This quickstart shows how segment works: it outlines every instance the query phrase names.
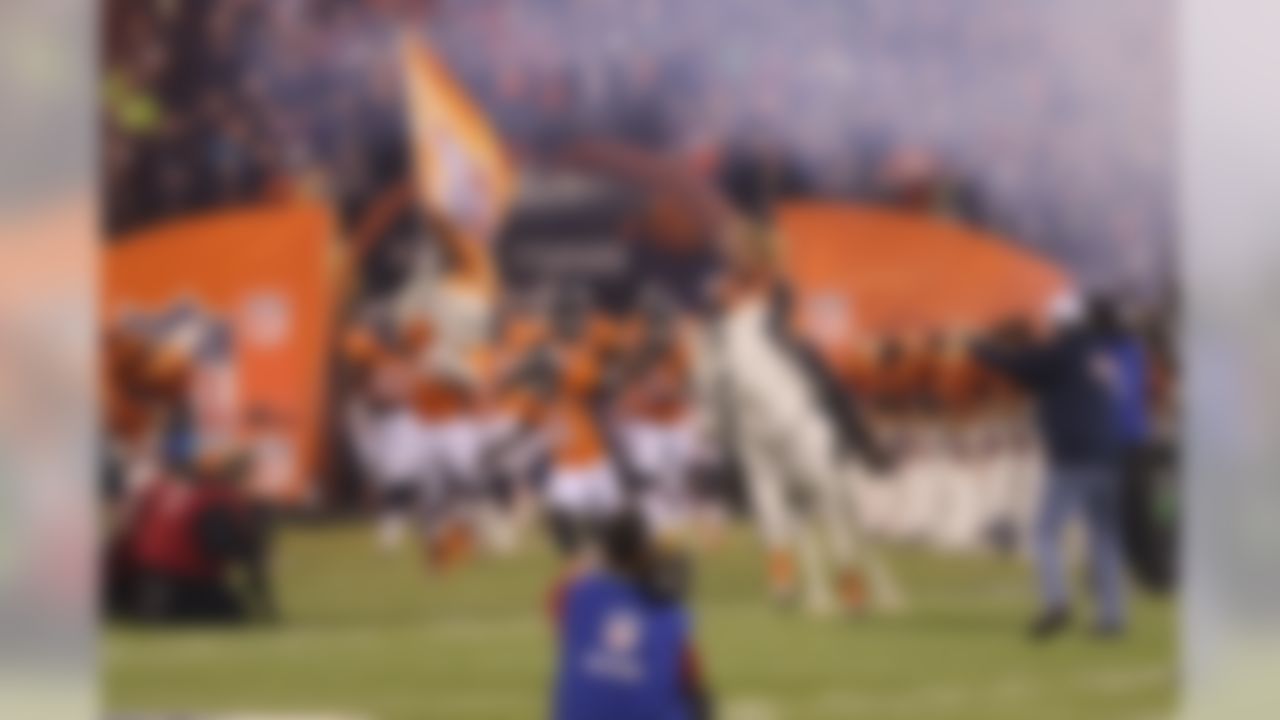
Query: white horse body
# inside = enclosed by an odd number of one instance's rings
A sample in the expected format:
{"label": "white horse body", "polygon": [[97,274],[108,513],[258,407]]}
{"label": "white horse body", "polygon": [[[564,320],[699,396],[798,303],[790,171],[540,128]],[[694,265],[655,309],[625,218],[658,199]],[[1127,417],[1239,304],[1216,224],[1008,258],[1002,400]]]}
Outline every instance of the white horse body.
{"label": "white horse body", "polygon": [[861,541],[850,469],[840,458],[838,429],[823,407],[807,370],[773,328],[769,298],[763,294],[739,301],[721,321],[719,332],[708,350],[716,357],[717,392],[710,393],[732,424],[730,436],[740,455],[761,535],[770,552],[796,553],[799,559],[806,605],[819,614],[834,608],[830,571],[847,572],[858,566],[866,573],[874,602],[885,606],[898,604],[897,593],[883,569]]}

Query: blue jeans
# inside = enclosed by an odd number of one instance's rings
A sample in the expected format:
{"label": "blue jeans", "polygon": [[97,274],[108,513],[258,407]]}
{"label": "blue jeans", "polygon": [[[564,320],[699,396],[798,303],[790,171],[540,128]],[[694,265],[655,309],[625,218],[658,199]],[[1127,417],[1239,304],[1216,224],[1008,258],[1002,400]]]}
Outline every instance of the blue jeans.
{"label": "blue jeans", "polygon": [[1101,623],[1119,626],[1125,622],[1125,593],[1121,551],[1120,500],[1120,477],[1112,465],[1100,462],[1096,464],[1055,465],[1051,467],[1036,522],[1034,548],[1042,599],[1047,609],[1067,609],[1069,602],[1066,573],[1061,541],[1064,528],[1075,512],[1083,512],[1088,535],[1090,582]]}

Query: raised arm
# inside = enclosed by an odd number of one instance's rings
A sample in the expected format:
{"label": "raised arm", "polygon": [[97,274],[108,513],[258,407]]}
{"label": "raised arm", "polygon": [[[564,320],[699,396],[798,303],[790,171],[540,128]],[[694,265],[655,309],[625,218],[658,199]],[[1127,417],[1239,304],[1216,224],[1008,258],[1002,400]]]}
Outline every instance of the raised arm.
{"label": "raised arm", "polygon": [[677,158],[646,151],[622,144],[603,141],[588,141],[573,146],[562,156],[562,160],[571,166],[603,172],[634,181],[651,188],[660,188],[677,193],[709,234],[717,235],[737,219],[738,214],[729,201],[712,182],[695,174],[688,165]]}
{"label": "raised arm", "polygon": [[1059,350],[1053,345],[1014,349],[988,341],[977,341],[972,346],[972,354],[982,364],[1006,375],[1024,387],[1034,387],[1045,382],[1052,373],[1058,360]]}
{"label": "raised arm", "polygon": [[449,265],[448,276],[490,294],[497,290],[497,276],[489,239],[474,237],[449,219],[424,207],[422,211],[427,227],[440,244]]}
{"label": "raised arm", "polygon": [[368,253],[402,215],[416,206],[427,228],[440,244],[450,268],[449,274],[467,284],[489,291],[497,290],[497,277],[491,250],[485,239],[472,237],[450,220],[419,203],[411,182],[398,182],[384,191],[371,203],[353,229],[352,238],[356,256],[360,257]]}

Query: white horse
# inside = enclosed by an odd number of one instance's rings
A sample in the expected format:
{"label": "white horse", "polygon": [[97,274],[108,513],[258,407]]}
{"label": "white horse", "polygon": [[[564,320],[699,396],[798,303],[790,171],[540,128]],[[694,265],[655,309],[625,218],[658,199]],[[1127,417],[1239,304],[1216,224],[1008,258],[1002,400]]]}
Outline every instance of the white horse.
{"label": "white horse", "polygon": [[870,607],[886,611],[902,607],[901,593],[877,555],[865,542],[856,511],[854,474],[858,471],[840,456],[840,430],[825,405],[811,371],[778,328],[770,290],[764,286],[729,303],[720,319],[709,328],[701,348],[704,359],[703,385],[710,384],[709,401],[717,405],[732,445],[741,459],[760,532],[772,559],[798,560],[799,588],[783,578],[774,577],[774,593],[788,600],[798,589],[806,609],[816,614],[828,614],[837,608],[836,582],[847,605],[852,603],[853,585],[861,595],[864,580]]}

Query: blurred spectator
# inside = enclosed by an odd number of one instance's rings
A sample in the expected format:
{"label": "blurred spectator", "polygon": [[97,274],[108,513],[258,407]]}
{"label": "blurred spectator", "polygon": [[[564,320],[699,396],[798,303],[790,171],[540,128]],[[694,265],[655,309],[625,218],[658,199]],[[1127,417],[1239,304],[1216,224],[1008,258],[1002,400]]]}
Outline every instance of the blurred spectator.
{"label": "blurred spectator", "polygon": [[189,479],[167,478],[151,483],[143,492],[111,546],[107,574],[109,611],[115,616],[143,622],[233,622],[270,614],[274,611],[267,571],[268,552],[264,514],[252,504],[240,485],[248,469],[242,461],[227,458],[202,463]]}
{"label": "blurred spectator", "polygon": [[1167,487],[1167,474],[1161,471],[1170,464],[1170,453],[1154,441],[1152,416],[1154,407],[1149,394],[1155,367],[1147,343],[1131,328],[1116,302],[1106,298],[1097,298],[1090,305],[1090,322],[1097,331],[1110,358],[1114,374],[1111,385],[1115,423],[1119,432],[1120,448],[1116,468],[1123,486],[1121,501],[1125,546],[1135,576],[1149,588],[1166,590],[1173,581],[1175,559],[1172,536],[1173,524],[1165,511],[1171,488]]}
{"label": "blurred spectator", "polygon": [[985,213],[975,187],[947,171],[935,157],[923,149],[910,146],[904,146],[893,151],[886,159],[880,169],[878,180],[878,195],[885,204],[907,212],[951,218],[981,225],[985,220]]}
{"label": "blurred spectator", "polygon": [[1089,309],[1089,323],[1094,329],[1112,361],[1110,365],[1115,371],[1110,384],[1115,415],[1114,424],[1118,430],[1125,467],[1131,467],[1150,437],[1150,422],[1147,396],[1149,364],[1146,350],[1140,338],[1127,328],[1116,304],[1108,298],[1096,298],[1091,301]]}

